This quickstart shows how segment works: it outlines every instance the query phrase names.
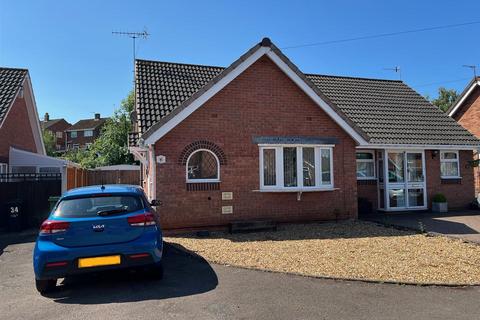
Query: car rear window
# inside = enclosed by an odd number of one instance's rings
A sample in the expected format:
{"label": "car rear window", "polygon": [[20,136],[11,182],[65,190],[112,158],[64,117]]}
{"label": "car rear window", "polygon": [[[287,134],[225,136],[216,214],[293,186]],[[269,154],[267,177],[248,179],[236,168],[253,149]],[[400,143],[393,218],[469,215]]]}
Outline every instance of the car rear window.
{"label": "car rear window", "polygon": [[55,211],[54,215],[60,217],[91,217],[99,215],[112,213],[123,214],[140,210],[144,208],[142,200],[138,196],[128,195],[122,195],[120,196],[99,196],[78,198],[66,199],[60,201]]}

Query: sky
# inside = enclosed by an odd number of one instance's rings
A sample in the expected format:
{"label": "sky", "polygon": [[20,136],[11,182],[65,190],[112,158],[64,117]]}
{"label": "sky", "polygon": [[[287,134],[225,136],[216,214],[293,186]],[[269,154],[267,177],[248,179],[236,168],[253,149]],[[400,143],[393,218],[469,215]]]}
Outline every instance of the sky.
{"label": "sky", "polygon": [[[376,1],[365,0],[313,1],[237,1],[159,1],[110,1],[0,0],[0,66],[28,68],[32,79],[39,115],[49,112],[51,118],[63,118],[72,123],[85,118],[92,118],[95,111],[109,117],[133,87],[132,41],[128,37],[112,35],[112,31],[142,31],[146,29],[150,35],[147,40],[137,39],[137,58],[165,61],[221,66],[227,66],[264,37],[268,37],[280,48],[318,42],[476,21],[480,21],[480,0],[430,0]],[[387,69],[400,66],[402,80],[424,95],[436,96],[439,85],[462,91],[474,74],[462,65],[480,65],[480,24],[468,26],[326,45],[286,49],[282,50],[303,72],[376,78],[399,79],[399,74]]]}

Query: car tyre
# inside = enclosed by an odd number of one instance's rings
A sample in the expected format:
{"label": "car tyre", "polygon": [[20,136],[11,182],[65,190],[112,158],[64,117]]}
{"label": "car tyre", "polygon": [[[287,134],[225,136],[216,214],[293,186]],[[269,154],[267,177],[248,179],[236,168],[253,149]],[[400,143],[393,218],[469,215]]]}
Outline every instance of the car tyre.
{"label": "car tyre", "polygon": [[53,291],[56,286],[56,279],[40,280],[36,279],[35,282],[37,291],[42,295],[50,292]]}

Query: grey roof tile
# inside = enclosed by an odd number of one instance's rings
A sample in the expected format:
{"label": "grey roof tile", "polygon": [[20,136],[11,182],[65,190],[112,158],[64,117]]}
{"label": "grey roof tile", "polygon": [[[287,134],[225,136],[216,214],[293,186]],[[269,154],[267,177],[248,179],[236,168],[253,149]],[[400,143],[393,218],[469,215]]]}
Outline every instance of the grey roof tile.
{"label": "grey roof tile", "polygon": [[98,119],[92,118],[94,119],[83,119],[78,121],[67,129],[67,131],[83,130],[88,129],[95,129],[100,126],[104,126],[102,125],[109,119],[107,118],[102,118]]}
{"label": "grey roof tile", "polygon": [[0,124],[2,123],[7,113],[9,108],[13,101],[17,93],[20,89],[28,72],[29,71],[25,69],[7,68],[0,67]]}
{"label": "grey roof tile", "polygon": [[[480,145],[480,141],[473,136],[456,122],[427,101],[415,91],[401,81],[306,74],[307,78],[350,120],[367,136],[370,143],[383,144]],[[137,117],[138,122],[139,134],[144,133],[152,126],[170,113],[221,73],[225,68],[219,67],[141,60],[136,60],[136,71]],[[130,143],[134,143],[136,139],[131,139]]]}

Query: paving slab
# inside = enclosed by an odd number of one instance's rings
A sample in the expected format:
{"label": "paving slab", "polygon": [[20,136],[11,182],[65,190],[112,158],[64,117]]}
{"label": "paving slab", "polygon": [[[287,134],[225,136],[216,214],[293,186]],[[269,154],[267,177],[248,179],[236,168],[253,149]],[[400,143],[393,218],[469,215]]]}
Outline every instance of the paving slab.
{"label": "paving slab", "polygon": [[429,232],[439,233],[473,242],[480,243],[480,211],[466,210],[464,211],[457,211],[446,213],[441,213],[419,212],[414,211],[398,213],[382,213],[366,215],[359,218],[363,220],[377,222],[384,224],[391,225]]}

